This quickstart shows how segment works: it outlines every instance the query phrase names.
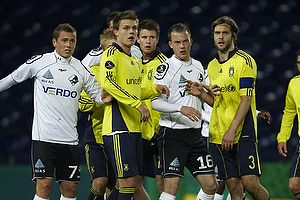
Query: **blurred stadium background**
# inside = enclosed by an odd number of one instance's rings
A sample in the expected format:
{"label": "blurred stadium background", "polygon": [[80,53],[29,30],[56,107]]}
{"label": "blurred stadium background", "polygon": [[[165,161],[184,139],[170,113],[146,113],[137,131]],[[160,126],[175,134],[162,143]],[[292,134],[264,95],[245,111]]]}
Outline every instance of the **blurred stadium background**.
{"label": "blurred stadium background", "polygon": [[[260,180],[269,191],[272,199],[279,198],[293,198],[288,188],[288,170],[291,152],[298,142],[297,131],[297,125],[293,129],[292,137],[288,143],[290,152],[289,157],[284,160],[277,152],[276,136],[279,131],[286,90],[289,80],[299,73],[295,65],[295,55],[300,46],[300,22],[300,1],[296,0],[250,0],[246,1],[232,0],[225,1],[209,0],[157,0],[114,0],[110,1],[100,0],[71,1],[63,0],[45,1],[25,0],[21,1],[11,0],[0,0],[0,78],[6,76],[33,55],[53,51],[53,47],[51,42],[53,29],[60,23],[68,22],[76,28],[78,33],[78,44],[73,57],[81,59],[93,48],[97,47],[99,43],[99,35],[106,27],[106,17],[111,11],[132,9],[136,11],[140,20],[151,18],[155,20],[160,24],[161,30],[159,47],[169,57],[173,54],[167,43],[167,32],[170,26],[178,22],[185,23],[190,27],[194,41],[192,48],[192,57],[200,60],[205,67],[216,52],[211,37],[211,23],[220,16],[225,15],[233,17],[239,26],[238,47],[251,54],[257,62],[258,69],[257,86],[257,109],[269,111],[273,117],[273,123],[269,126],[264,120],[259,120],[259,143],[263,168],[263,175]],[[0,93],[1,110],[0,115],[0,194],[7,193],[9,199],[22,199],[16,197],[20,195],[29,195],[28,199],[33,197],[35,184],[30,181],[30,161],[31,127],[33,111],[33,80],[28,80],[23,83],[15,86],[8,90]],[[182,184],[189,187],[181,187],[178,199],[188,199],[198,191],[198,185],[187,175]],[[84,199],[88,193],[89,187],[89,175],[84,164],[83,145],[81,141],[83,180],[80,184],[79,199]],[[81,139],[85,124],[86,114],[79,113],[79,121],[78,128]],[[155,196],[155,189],[153,180],[146,180],[146,188]]]}

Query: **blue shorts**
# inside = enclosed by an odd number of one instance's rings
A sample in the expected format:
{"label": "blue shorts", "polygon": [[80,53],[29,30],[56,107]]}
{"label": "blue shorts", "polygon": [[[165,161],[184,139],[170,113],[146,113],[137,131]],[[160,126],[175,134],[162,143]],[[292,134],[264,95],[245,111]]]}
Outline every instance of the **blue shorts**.
{"label": "blue shorts", "polygon": [[222,150],[221,144],[210,143],[210,149],[213,156],[215,162],[218,168],[218,175],[221,180],[225,180],[231,178],[239,178],[245,175],[256,175],[261,176],[261,169],[258,150],[258,144],[254,142],[242,142],[233,145],[233,149],[229,151]]}
{"label": "blue shorts", "polygon": [[52,143],[37,141],[32,141],[31,158],[32,156],[32,180],[34,181],[39,178],[52,178],[53,180],[54,174],[54,169],[56,173],[56,181],[59,182],[63,181],[76,182],[80,182],[80,153],[78,145],[71,145]]}
{"label": "blue shorts", "polygon": [[141,133],[133,133],[127,132],[125,133],[121,133],[113,135],[107,135],[103,136],[104,145],[105,151],[111,164],[114,171],[115,176],[119,178],[125,177],[129,177],[138,175],[141,170],[142,157],[141,144]]}
{"label": "blue shorts", "polygon": [[[157,140],[152,140],[150,141],[146,139],[142,139],[142,168],[139,174],[139,175],[154,178],[157,176],[155,175],[161,175],[161,168],[160,159],[157,146]],[[157,147],[157,151],[156,149]]]}
{"label": "blue shorts", "polygon": [[85,145],[85,153],[87,165],[91,176],[91,180],[101,177],[107,177],[108,179],[108,186],[113,187],[115,186],[116,180],[111,164],[108,160],[104,151],[104,147],[102,144],[94,143],[88,143],[86,144]]}
{"label": "blue shorts", "polygon": [[199,130],[200,129],[174,129],[163,127],[161,127],[158,137],[158,144],[162,165],[163,178],[176,177],[184,177],[184,166],[188,169],[193,176],[200,174],[215,174],[215,165],[212,157],[207,147],[207,145]]}
{"label": "blue shorts", "polygon": [[298,144],[298,145],[294,152],[292,156],[290,167],[289,178],[296,177],[300,177],[300,165],[299,161],[300,157],[299,153],[300,149],[300,144]]}

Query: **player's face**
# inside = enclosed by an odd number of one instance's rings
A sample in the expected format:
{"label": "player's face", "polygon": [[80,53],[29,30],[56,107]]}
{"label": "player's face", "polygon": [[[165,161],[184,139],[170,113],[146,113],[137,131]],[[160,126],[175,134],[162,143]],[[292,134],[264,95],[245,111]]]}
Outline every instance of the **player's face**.
{"label": "player's face", "polygon": [[296,60],[297,67],[300,73],[300,55],[297,56],[297,62]]}
{"label": "player's face", "polygon": [[119,30],[116,30],[115,28],[114,33],[115,33],[117,37],[117,41],[120,46],[124,49],[124,47],[130,49],[132,45],[133,46],[136,41],[137,34],[137,30],[138,26],[136,21],[134,20],[124,19],[120,21]]}
{"label": "player's face", "polygon": [[137,41],[140,45],[141,50],[143,54],[144,59],[149,59],[155,51],[156,50],[156,46],[159,40],[155,31],[153,30],[142,29],[139,33],[139,38],[138,36]]}
{"label": "player's face", "polygon": [[182,61],[189,61],[190,59],[190,53],[192,42],[193,41],[190,37],[187,31],[183,32],[172,32],[171,35],[171,41],[169,41],[169,46],[172,48],[176,58]]}
{"label": "player's face", "polygon": [[229,25],[225,24],[220,24],[215,27],[213,35],[215,47],[222,53],[226,53],[234,49],[234,39],[230,30]]}
{"label": "player's face", "polygon": [[61,31],[57,40],[54,37],[52,40],[53,46],[54,46],[57,53],[61,56],[65,58],[68,58],[72,56],[74,52],[76,45],[77,40],[76,39],[76,33]]}

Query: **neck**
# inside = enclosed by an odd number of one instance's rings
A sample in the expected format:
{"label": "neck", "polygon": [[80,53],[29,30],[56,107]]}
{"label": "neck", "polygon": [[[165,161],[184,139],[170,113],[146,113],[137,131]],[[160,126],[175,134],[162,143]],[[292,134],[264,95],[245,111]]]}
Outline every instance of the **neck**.
{"label": "neck", "polygon": [[234,50],[235,48],[233,44],[231,47],[224,51],[222,51],[218,50],[219,61],[221,62],[224,61],[228,60],[229,52]]}
{"label": "neck", "polygon": [[123,50],[126,54],[130,55],[131,51],[131,46],[129,46],[129,47],[120,42],[116,42]]}

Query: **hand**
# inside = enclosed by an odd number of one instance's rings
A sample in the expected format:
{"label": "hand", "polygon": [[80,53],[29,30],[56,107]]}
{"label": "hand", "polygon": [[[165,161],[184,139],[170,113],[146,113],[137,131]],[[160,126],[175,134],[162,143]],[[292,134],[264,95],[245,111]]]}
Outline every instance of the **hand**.
{"label": "hand", "polygon": [[112,101],[113,99],[113,97],[108,93],[104,90],[102,90],[101,93],[101,99],[103,103],[107,103]]}
{"label": "hand", "polygon": [[195,122],[193,121],[199,122],[197,121],[201,120],[202,115],[201,114],[198,110],[192,107],[182,106],[180,110],[181,114],[185,115],[187,117],[192,121]]}
{"label": "hand", "polygon": [[188,94],[191,94],[195,96],[200,96],[203,91],[203,87],[202,84],[201,84],[197,82],[193,82],[190,80],[186,80],[186,83],[185,88],[188,92]]}
{"label": "hand", "polygon": [[235,131],[232,131],[228,129],[225,133],[222,140],[222,149],[226,151],[232,150],[233,146],[233,144],[235,137]]}
{"label": "hand", "polygon": [[267,123],[270,124],[272,123],[272,118],[271,114],[267,111],[262,112],[258,113],[258,117],[262,119],[267,119]]}
{"label": "hand", "polygon": [[216,97],[216,96],[221,95],[217,92],[220,91],[220,87],[219,86],[215,84],[215,85],[210,86],[204,85],[203,86],[208,92],[209,93],[211,94],[215,101]]}
{"label": "hand", "polygon": [[146,122],[148,120],[149,116],[150,116],[149,111],[145,105],[143,104],[142,104],[137,108],[138,110],[141,114],[141,120],[142,122]]}
{"label": "hand", "polygon": [[167,86],[163,85],[157,85],[156,88],[157,91],[162,94],[166,94],[166,98],[168,99],[170,94],[170,92]]}
{"label": "hand", "polygon": [[279,142],[278,144],[278,148],[277,146],[279,154],[285,157],[287,156],[287,147],[285,142]]}

